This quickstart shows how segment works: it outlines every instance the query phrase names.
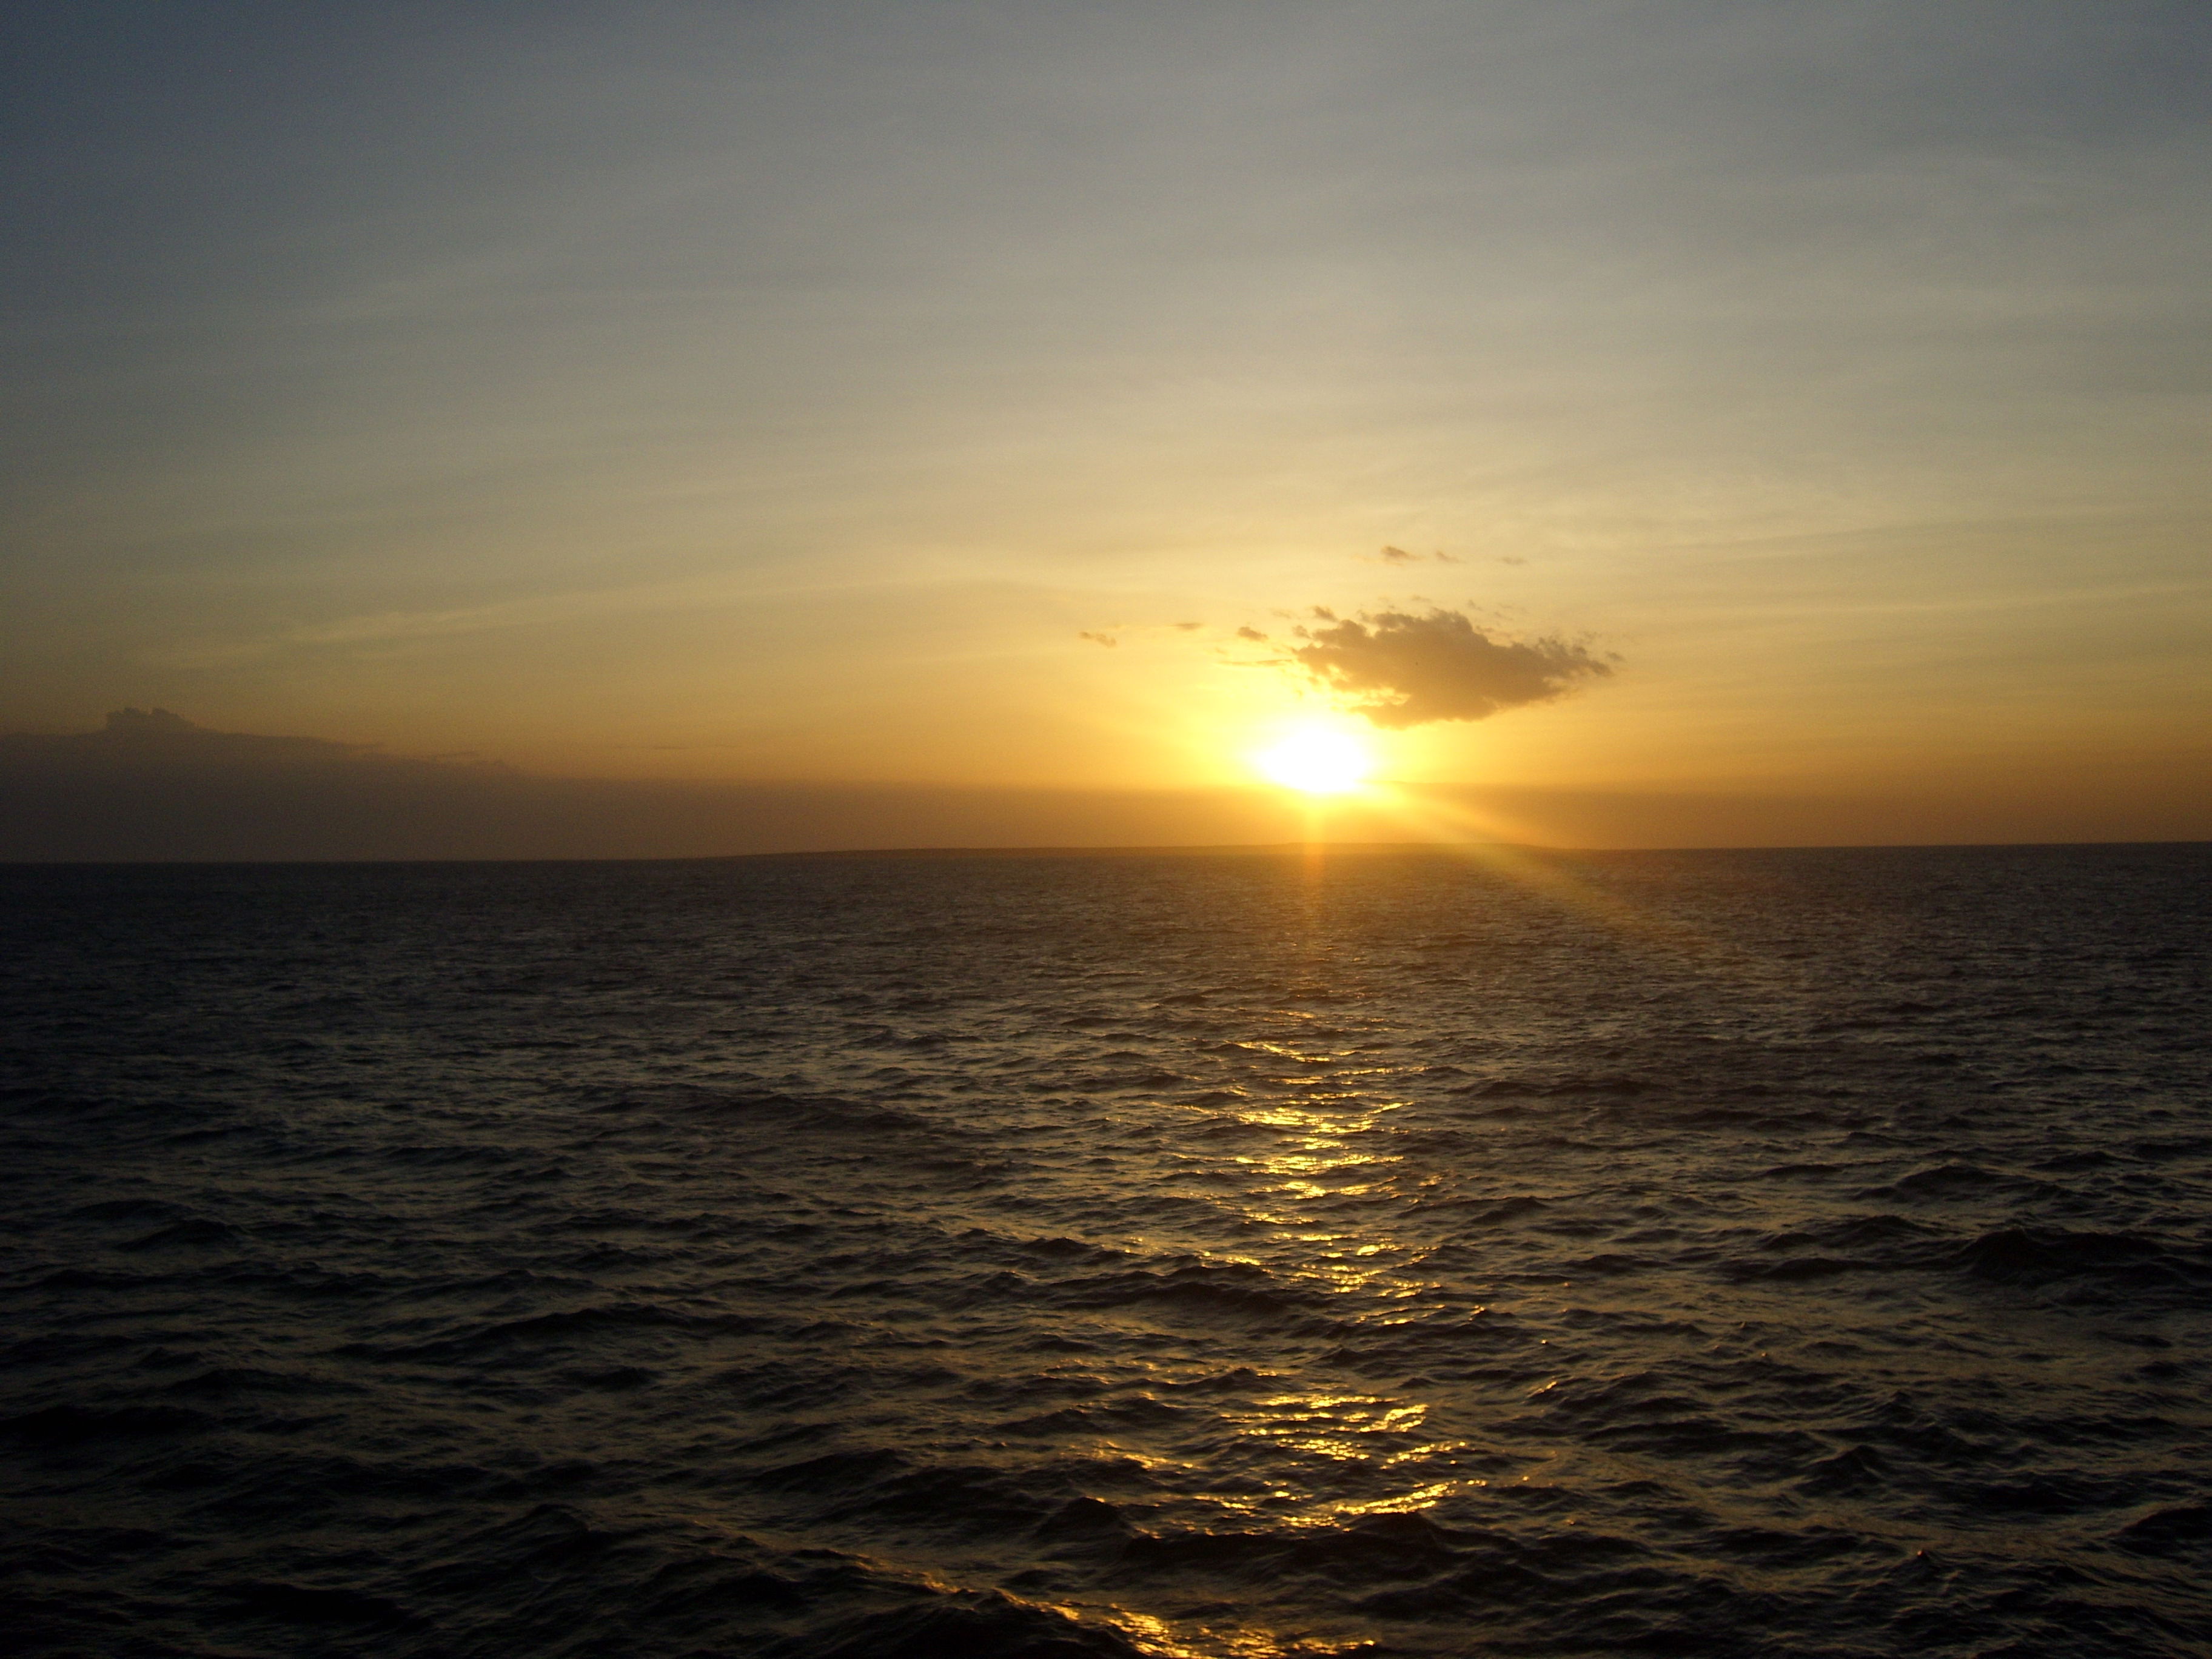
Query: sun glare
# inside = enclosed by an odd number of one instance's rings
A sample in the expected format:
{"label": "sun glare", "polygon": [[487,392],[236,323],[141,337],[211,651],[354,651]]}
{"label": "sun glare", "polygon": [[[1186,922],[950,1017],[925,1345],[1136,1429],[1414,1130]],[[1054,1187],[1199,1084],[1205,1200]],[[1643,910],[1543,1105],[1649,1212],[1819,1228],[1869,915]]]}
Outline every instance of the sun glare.
{"label": "sun glare", "polygon": [[1375,763],[1370,747],[1352,732],[1334,726],[1310,725],[1292,729],[1253,756],[1252,763],[1260,774],[1276,784],[1308,794],[1336,794],[1356,789],[1366,780]]}

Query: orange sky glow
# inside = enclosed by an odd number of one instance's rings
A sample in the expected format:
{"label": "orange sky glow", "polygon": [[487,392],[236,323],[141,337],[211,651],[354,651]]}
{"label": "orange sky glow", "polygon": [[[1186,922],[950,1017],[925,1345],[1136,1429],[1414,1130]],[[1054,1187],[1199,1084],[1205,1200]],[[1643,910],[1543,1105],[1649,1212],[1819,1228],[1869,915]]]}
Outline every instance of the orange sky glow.
{"label": "orange sky glow", "polygon": [[[1973,8],[1466,5],[1045,8],[436,9],[405,21],[307,9],[244,22],[180,8],[48,21],[19,57],[4,380],[17,449],[0,520],[0,764],[125,707],[169,709],[212,732],[301,736],[639,793],[643,848],[1272,839],[1314,793],[1346,837],[1631,845],[2212,837],[2211,123],[2160,40],[2093,15],[1993,34]],[[773,832],[744,791],[817,803]]]}

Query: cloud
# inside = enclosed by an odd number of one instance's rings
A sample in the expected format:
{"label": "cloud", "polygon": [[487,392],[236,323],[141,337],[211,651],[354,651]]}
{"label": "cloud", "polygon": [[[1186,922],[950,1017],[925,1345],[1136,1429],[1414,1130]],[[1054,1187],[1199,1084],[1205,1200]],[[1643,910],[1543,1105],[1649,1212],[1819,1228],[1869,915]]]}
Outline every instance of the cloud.
{"label": "cloud", "polygon": [[1583,679],[1611,675],[1608,661],[1556,636],[1517,642],[1492,638],[1461,613],[1434,608],[1424,614],[1388,611],[1342,620],[1317,606],[1314,616],[1329,625],[1294,629],[1305,643],[1291,648],[1289,659],[1350,709],[1383,728],[1403,728],[1437,721],[1481,720],[1506,708],[1556,699]]}
{"label": "cloud", "polygon": [[1139,623],[1133,626],[1124,623],[1107,623],[1098,629],[1079,630],[1075,637],[1111,648],[1119,645],[1120,634],[1126,631],[1132,632],[1139,639],[1164,631],[1192,633],[1202,630],[1207,626],[1201,621],[1179,621],[1167,623]]}
{"label": "cloud", "polygon": [[1432,560],[1438,562],[1450,564],[1461,563],[1464,561],[1441,550],[1426,556],[1416,554],[1395,545],[1384,545],[1375,557],[1383,563],[1392,565],[1403,565]]}
{"label": "cloud", "polygon": [[466,752],[436,756],[401,756],[386,753],[377,744],[340,742],[304,736],[280,736],[223,732],[202,726],[165,708],[125,708],[108,713],[101,730],[60,734],[0,733],[0,777],[14,780],[33,773],[88,776],[211,775],[217,772],[301,775],[311,770],[331,775],[416,775],[441,778],[511,774],[514,769]]}

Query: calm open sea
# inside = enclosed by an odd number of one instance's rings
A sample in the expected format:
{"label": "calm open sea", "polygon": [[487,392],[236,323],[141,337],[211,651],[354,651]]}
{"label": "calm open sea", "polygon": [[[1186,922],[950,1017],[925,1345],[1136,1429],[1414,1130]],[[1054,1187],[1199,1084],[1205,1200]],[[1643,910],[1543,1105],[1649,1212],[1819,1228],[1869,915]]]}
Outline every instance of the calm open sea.
{"label": "calm open sea", "polygon": [[7,1243],[0,1428],[8,1651],[108,1656],[774,1656],[777,1659],[1067,1659],[1104,1655],[2200,1656],[2212,1651],[2212,846],[1698,854],[875,857],[592,865],[27,868],[1,870],[0,1212]]}

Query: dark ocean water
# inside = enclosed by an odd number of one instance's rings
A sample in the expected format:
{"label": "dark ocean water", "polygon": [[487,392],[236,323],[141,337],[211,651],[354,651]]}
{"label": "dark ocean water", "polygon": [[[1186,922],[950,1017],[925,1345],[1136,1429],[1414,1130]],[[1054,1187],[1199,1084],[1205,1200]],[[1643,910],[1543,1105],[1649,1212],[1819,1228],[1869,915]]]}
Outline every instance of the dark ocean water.
{"label": "dark ocean water", "polygon": [[777,1659],[1311,1655],[2150,1656],[2212,1653],[2212,846],[1466,858],[1432,854],[878,858],[614,865],[1,870],[0,1201],[7,1247],[0,1425],[8,1651],[110,1656],[767,1656]]}

